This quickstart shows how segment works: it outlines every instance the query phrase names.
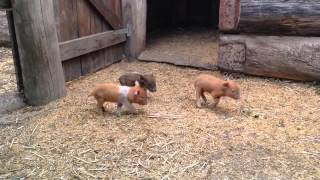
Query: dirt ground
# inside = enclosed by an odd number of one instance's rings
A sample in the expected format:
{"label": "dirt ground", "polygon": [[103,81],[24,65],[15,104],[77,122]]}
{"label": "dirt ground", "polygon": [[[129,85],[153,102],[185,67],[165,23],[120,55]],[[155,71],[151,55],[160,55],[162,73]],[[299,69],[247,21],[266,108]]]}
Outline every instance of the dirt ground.
{"label": "dirt ground", "polygon": [[[0,126],[0,178],[9,179],[17,178],[60,179],[93,179],[97,178],[114,179],[266,179],[320,179],[320,96],[316,94],[312,84],[236,75],[222,75],[217,72],[204,71],[188,68],[183,68],[165,64],[135,62],[133,63],[121,62],[96,73],[67,84],[68,95],[64,98],[43,107],[27,107],[8,115],[8,123]],[[108,113],[103,114],[99,113],[94,100],[86,97],[96,82],[117,82],[117,78],[123,73],[131,70],[145,72],[153,72],[157,77],[158,92],[151,94],[149,104],[139,108],[140,115],[124,115],[119,118],[115,116],[115,105],[107,104]],[[216,109],[206,107],[199,109],[195,107],[195,95],[193,87],[193,80],[199,73],[208,73],[227,79],[233,79],[241,85],[241,101],[224,98]]]}
{"label": "dirt ground", "polygon": [[178,65],[191,66],[189,65],[210,70],[217,70],[217,60],[218,38],[219,40],[218,32],[215,30],[204,28],[192,28],[186,28],[170,29],[164,30],[162,29],[158,32],[154,32],[148,36],[147,41],[147,48],[139,57],[140,60],[150,61],[157,62],[164,62]]}
{"label": "dirt ground", "polygon": [[16,91],[16,84],[15,71],[13,63],[11,50],[8,48],[6,48],[0,47],[0,90],[0,95],[2,95],[6,93],[10,93],[11,92]]}
{"label": "dirt ground", "polygon": [[24,106],[24,104],[23,100],[17,90],[16,79],[14,64],[13,62],[11,50],[10,48],[6,48],[0,47],[0,124],[2,121],[3,117],[1,117],[1,115],[6,113],[20,108]]}

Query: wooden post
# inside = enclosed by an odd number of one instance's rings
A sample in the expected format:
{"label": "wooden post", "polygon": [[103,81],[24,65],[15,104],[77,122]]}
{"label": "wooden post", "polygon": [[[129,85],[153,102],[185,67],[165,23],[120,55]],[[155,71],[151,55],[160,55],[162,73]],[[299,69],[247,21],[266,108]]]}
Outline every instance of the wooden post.
{"label": "wooden post", "polygon": [[126,54],[129,59],[133,60],[137,58],[141,52],[145,49],[146,43],[146,32],[147,4],[147,0],[122,0],[122,7],[124,27],[127,27],[127,25],[131,26],[131,36],[127,38],[126,47]]}
{"label": "wooden post", "polygon": [[65,96],[65,84],[58,43],[58,41],[54,16],[52,0],[12,0],[13,15],[19,53],[23,80],[24,94],[26,99],[26,103],[30,105],[42,105],[59,98]]}
{"label": "wooden post", "polygon": [[237,28],[240,16],[240,0],[220,0],[219,19],[219,30],[222,31],[232,32],[236,30],[237,30]]}
{"label": "wooden post", "polygon": [[232,35],[221,35],[220,37],[218,65],[220,69],[225,70],[262,76],[282,78],[296,80],[302,80],[309,81],[320,80],[320,37],[304,37],[282,36],[276,36]]}
{"label": "wooden post", "polygon": [[[19,93],[23,93],[23,82],[20,59],[18,49],[16,35],[14,26],[14,22],[13,15],[12,11],[8,11],[6,12],[7,18],[9,31],[11,39],[12,54],[13,56],[15,70],[17,86],[17,89]],[[10,6],[11,8],[11,5]]]}

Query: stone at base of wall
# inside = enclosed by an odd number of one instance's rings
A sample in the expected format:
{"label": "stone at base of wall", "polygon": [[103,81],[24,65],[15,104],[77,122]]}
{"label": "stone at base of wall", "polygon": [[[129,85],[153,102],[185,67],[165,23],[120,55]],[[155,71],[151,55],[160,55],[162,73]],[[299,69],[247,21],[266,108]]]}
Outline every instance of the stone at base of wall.
{"label": "stone at base of wall", "polygon": [[0,11],[0,46],[5,46],[7,47],[11,46],[11,41],[9,32],[8,28],[8,24],[7,20],[6,13],[5,11]]}

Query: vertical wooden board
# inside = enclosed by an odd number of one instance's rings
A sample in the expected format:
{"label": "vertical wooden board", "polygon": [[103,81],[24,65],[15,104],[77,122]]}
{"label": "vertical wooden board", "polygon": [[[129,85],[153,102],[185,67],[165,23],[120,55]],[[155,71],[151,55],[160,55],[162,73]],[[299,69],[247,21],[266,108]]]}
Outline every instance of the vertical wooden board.
{"label": "vertical wooden board", "polygon": [[117,16],[121,19],[122,19],[121,6],[121,0],[110,0],[112,5],[111,4],[112,9]]}
{"label": "vertical wooden board", "polygon": [[56,24],[56,27],[57,31],[58,41],[61,42],[61,38],[60,27],[60,1],[58,0],[53,0],[54,16]]}
{"label": "vertical wooden board", "polygon": [[[123,59],[125,58],[124,52],[125,48],[124,50],[125,44],[123,43],[116,45],[111,48],[115,49],[111,51],[113,51],[113,61],[112,61],[113,63],[118,62]],[[119,16],[121,20],[123,19],[122,12],[122,1],[120,0],[110,0],[113,1],[114,5],[115,13]],[[126,27],[126,25],[123,26]]]}
{"label": "vertical wooden board", "polygon": [[103,4],[104,4],[106,8],[110,9],[112,12],[113,13],[117,15],[120,19],[122,22],[121,7],[121,0],[103,0]]}
{"label": "vertical wooden board", "polygon": [[[108,47],[103,50],[104,58],[104,65],[107,66],[111,65],[113,62],[112,56],[112,52],[111,48],[113,47]],[[102,30],[104,31],[108,31],[112,30],[112,27],[104,20],[102,24]],[[103,4],[107,7],[108,5],[110,8],[110,0],[103,0]]]}
{"label": "vertical wooden board", "polygon": [[219,19],[219,30],[223,31],[230,32],[236,31],[239,23],[240,15],[240,0],[220,0]]}
{"label": "vertical wooden board", "polygon": [[132,30],[131,36],[127,38],[126,46],[125,50],[127,57],[131,60],[136,60],[140,53],[145,49],[146,43],[146,32],[147,28],[146,24],[147,20],[147,0],[134,0],[136,1],[128,0],[123,0],[122,2],[123,22],[126,26],[126,24],[130,24],[132,26],[131,30]]}
{"label": "vertical wooden board", "polygon": [[[105,67],[104,58],[104,54],[103,50],[99,50],[99,51],[91,53],[92,58],[91,61],[85,61],[89,63],[86,65],[90,67],[89,73],[94,72],[104,67]],[[103,19],[102,18],[98,12],[94,10],[92,10],[91,21],[91,34],[94,34],[102,32],[102,23]]]}
{"label": "vertical wooden board", "polygon": [[[93,52],[93,53],[88,54],[81,57],[82,73],[82,75],[88,74],[92,72],[96,71],[97,61],[98,63],[99,57],[97,56],[97,52]],[[88,19],[84,20],[85,21],[89,23],[90,25],[89,29],[87,26],[84,28],[85,30],[85,32],[81,32],[80,30],[80,35],[86,35],[93,34],[97,33],[95,32],[97,28],[96,27],[96,18],[95,13],[89,5],[88,3],[88,9],[85,10],[88,12]],[[81,23],[80,26],[79,28],[81,28]],[[86,25],[88,24],[86,22]]]}
{"label": "vertical wooden board", "polygon": [[[58,32],[58,36],[59,42],[61,42],[78,38],[78,28],[77,23],[78,25],[77,10],[77,0],[54,0],[54,6],[57,30]],[[81,76],[81,63],[79,58],[76,58],[63,62],[63,68],[65,76],[65,80],[68,81],[72,80],[80,76]]]}
{"label": "vertical wooden board", "polygon": [[[90,4],[85,0],[78,0],[77,3],[78,17],[78,21],[79,37],[83,37],[86,36],[91,35],[91,13]],[[80,57],[81,59],[81,75],[83,75],[87,74],[91,72],[91,66],[92,56],[91,54],[87,54]]]}

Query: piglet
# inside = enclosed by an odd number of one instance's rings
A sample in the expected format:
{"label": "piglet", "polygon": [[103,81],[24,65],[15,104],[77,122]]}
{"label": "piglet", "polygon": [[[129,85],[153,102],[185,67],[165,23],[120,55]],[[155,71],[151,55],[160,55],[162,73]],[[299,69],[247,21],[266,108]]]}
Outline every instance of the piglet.
{"label": "piglet", "polygon": [[155,77],[151,74],[145,74],[145,75],[135,72],[130,72],[126,73],[121,76],[120,75],[119,81],[122,86],[134,86],[136,81],[138,81],[141,87],[145,89],[147,89],[151,92],[156,92],[157,90],[156,85],[156,81]]}
{"label": "piglet", "polygon": [[196,104],[199,109],[202,105],[201,97],[204,102],[208,102],[204,94],[205,92],[210,93],[214,100],[214,102],[211,106],[215,107],[217,106],[219,102],[221,97],[226,96],[235,99],[240,99],[240,91],[239,86],[236,82],[230,81],[226,81],[222,80],[210,75],[202,74],[197,77],[194,84],[196,91]]}
{"label": "piglet", "polygon": [[105,110],[103,106],[104,102],[112,102],[117,103],[117,115],[120,116],[121,114],[121,110],[122,106],[124,106],[128,109],[130,113],[134,114],[138,113],[132,104],[133,103],[134,103],[142,105],[146,105],[147,103],[147,93],[144,89],[140,87],[138,82],[136,82],[135,86],[131,87],[125,86],[121,86],[113,84],[108,83],[104,84],[98,84],[90,94],[89,97],[92,96],[96,99],[97,103],[97,107],[100,109],[104,112]]}

